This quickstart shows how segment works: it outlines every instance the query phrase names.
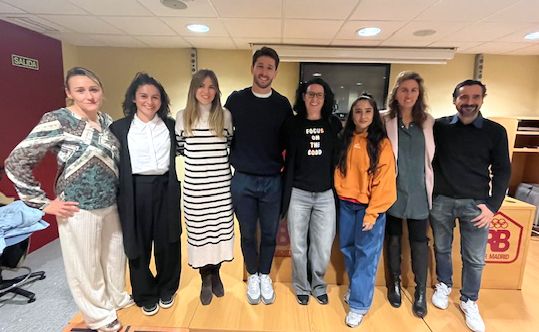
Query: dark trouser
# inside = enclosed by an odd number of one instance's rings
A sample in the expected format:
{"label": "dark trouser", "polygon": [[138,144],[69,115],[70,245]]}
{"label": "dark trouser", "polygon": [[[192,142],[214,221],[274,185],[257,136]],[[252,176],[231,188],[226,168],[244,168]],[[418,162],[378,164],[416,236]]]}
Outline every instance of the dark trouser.
{"label": "dark trouser", "polygon": [[[412,266],[416,279],[416,285],[418,283],[417,277],[421,277],[421,281],[426,280],[427,266],[427,261],[428,257],[424,254],[428,254],[428,239],[427,235],[428,219],[407,219],[408,231],[408,237],[410,245],[412,262]],[[388,250],[387,254],[389,271],[391,275],[401,275],[401,239],[403,231],[403,219],[388,215],[387,214],[386,232],[388,239]]]}
{"label": "dark trouser", "polygon": [[202,278],[210,274],[216,274],[220,270],[221,264],[222,263],[220,263],[215,265],[213,264],[209,264],[199,268],[199,272]]}
{"label": "dark trouser", "polygon": [[[132,293],[134,300],[138,306],[150,306],[156,304],[160,298],[169,298],[178,290],[181,267],[180,262],[180,242],[168,242],[168,219],[166,215],[167,209],[166,190],[168,182],[168,175],[161,176],[134,176],[135,214],[135,222],[138,241],[141,248],[139,257],[129,260],[130,277],[132,288]],[[157,273],[155,277],[149,269],[153,242],[155,261]]]}
{"label": "dark trouser", "polygon": [[[236,171],[232,179],[231,186],[232,200],[235,213],[239,223],[241,236],[241,247],[247,271],[251,274],[259,272],[263,274],[269,274],[270,272],[276,244],[276,235],[278,230],[281,199],[281,192],[282,184],[281,175],[269,176],[259,176],[246,174]],[[257,245],[256,231],[258,223],[260,223],[260,246]]]}

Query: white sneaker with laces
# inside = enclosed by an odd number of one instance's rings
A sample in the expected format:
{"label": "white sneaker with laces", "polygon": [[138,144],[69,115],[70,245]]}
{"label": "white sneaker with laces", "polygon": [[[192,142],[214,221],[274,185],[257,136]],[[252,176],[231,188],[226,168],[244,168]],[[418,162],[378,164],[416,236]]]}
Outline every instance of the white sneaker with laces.
{"label": "white sneaker with laces", "polygon": [[349,311],[345,319],[345,321],[346,325],[352,328],[359,326],[359,325],[361,322],[364,315],[359,313],[354,313],[356,312]]}
{"label": "white sneaker with laces", "polygon": [[257,273],[255,274],[249,275],[247,282],[247,298],[249,303],[252,304],[258,304],[260,301],[261,292],[260,291],[260,279],[258,274]]}
{"label": "white sneaker with laces", "polygon": [[275,300],[275,293],[272,285],[272,281],[269,275],[267,274],[260,274],[260,286],[262,302],[267,305],[268,304],[272,304]]}
{"label": "white sneaker with laces", "polygon": [[460,308],[463,312],[465,314],[465,318],[466,324],[472,331],[477,332],[485,332],[485,325],[483,320],[479,312],[478,306],[475,301],[468,299],[468,302],[460,301]]}
{"label": "white sneaker with laces", "polygon": [[451,292],[452,289],[442,282],[439,283],[435,285],[436,289],[432,297],[432,302],[435,307],[442,309],[447,309],[449,305],[449,296]]}

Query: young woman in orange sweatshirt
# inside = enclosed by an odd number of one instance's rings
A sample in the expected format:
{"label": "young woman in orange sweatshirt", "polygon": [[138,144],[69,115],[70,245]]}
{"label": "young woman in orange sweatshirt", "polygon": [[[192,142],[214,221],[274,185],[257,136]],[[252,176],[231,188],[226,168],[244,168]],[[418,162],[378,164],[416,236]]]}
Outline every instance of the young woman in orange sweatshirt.
{"label": "young woman in orange sweatshirt", "polygon": [[340,248],[345,258],[345,265],[350,282],[349,288],[344,299],[350,306],[345,321],[350,328],[358,326],[372,303],[376,272],[384,237],[385,221],[385,211],[396,201],[396,184],[395,161],[391,146],[386,134],[376,103],[371,96],[364,94],[353,103],[341,137],[341,147],[338,164],[335,173],[335,188],[340,201],[339,214],[339,230]]}

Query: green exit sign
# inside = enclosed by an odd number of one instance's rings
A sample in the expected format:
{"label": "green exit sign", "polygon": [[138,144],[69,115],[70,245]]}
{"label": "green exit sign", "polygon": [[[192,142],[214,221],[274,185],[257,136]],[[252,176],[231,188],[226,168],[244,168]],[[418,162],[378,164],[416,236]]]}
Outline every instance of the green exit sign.
{"label": "green exit sign", "polygon": [[39,70],[39,61],[36,59],[34,59],[18,55],[12,54],[11,57],[12,61],[12,65],[14,66],[35,70]]}

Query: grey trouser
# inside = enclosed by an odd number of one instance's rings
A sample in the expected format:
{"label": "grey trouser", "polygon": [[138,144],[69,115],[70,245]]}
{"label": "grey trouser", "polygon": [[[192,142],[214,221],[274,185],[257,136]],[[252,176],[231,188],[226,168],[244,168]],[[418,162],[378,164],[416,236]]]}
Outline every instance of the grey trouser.
{"label": "grey trouser", "polygon": [[324,277],[330,257],[336,229],[336,212],[334,195],[332,189],[322,192],[310,192],[293,187],[288,212],[288,226],[293,262],[293,286],[297,295],[309,295],[318,296],[326,293],[326,285]]}

